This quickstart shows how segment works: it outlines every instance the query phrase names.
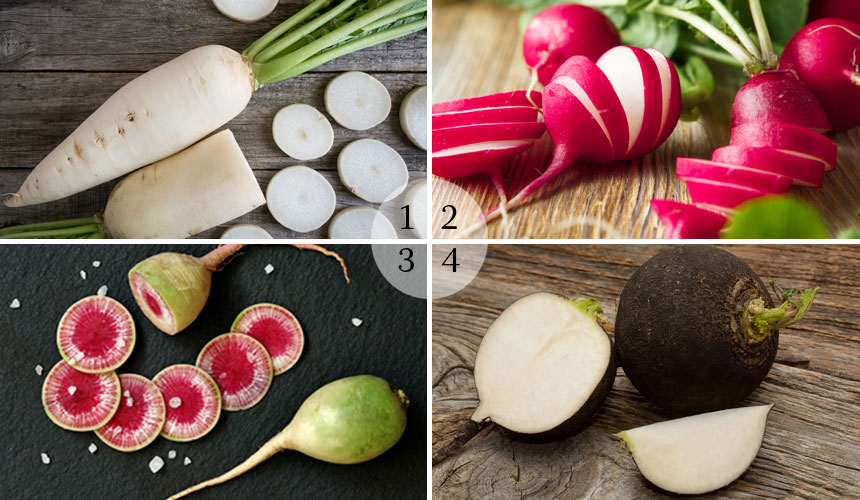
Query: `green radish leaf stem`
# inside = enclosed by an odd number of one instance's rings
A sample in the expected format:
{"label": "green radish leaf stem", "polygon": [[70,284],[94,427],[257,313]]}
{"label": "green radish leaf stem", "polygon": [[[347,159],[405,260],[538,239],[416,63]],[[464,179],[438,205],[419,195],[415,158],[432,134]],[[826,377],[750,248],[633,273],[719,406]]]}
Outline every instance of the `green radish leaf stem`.
{"label": "green radish leaf stem", "polygon": [[[751,329],[749,332],[754,342],[761,341],[773,330],[792,326],[801,320],[809,309],[820,287],[811,288],[801,292],[796,289],[781,290],[772,282],[770,283],[781,297],[783,301],[781,305],[775,308],[765,308],[763,299],[759,298],[752,300],[747,307],[746,312]],[[799,296],[799,301],[795,300],[794,296]]]}
{"label": "green radish leaf stem", "polygon": [[79,218],[11,226],[0,229],[0,239],[33,239],[56,238],[105,238],[100,214],[91,217]]}

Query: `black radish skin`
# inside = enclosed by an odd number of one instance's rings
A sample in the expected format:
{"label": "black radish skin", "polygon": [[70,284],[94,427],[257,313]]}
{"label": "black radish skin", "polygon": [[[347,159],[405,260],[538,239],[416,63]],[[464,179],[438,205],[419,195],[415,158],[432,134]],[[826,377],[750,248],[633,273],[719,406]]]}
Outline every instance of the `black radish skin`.
{"label": "black radish skin", "polygon": [[615,338],[620,363],[630,381],[648,400],[667,410],[683,414],[695,414],[732,407],[755,390],[770,371],[778,349],[779,332],[776,328],[760,334],[745,318],[747,309],[753,299],[761,299],[766,308],[773,308],[774,304],[762,281],[744,261],[728,252],[709,246],[676,246],[661,252],[642,265],[627,282],[620,297],[615,328]]}

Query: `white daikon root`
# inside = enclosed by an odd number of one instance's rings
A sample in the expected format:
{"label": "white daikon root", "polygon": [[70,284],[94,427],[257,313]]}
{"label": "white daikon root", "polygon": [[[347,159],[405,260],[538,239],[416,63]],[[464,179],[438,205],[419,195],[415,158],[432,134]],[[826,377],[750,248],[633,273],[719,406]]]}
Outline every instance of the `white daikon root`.
{"label": "white daikon root", "polygon": [[294,166],[283,169],[272,178],[268,185],[266,194],[269,210],[277,221],[285,227],[296,232],[305,233],[317,229],[326,223],[333,214],[336,203],[336,198],[334,190],[329,182],[320,174],[314,170],[305,166]]}
{"label": "white daikon root", "polygon": [[185,238],[236,218],[265,203],[265,198],[250,167],[230,130],[224,130],[179,153],[134,172],[120,181],[111,192],[104,213],[104,224],[110,238]]}
{"label": "white daikon root", "polygon": [[370,207],[362,206],[352,206],[344,209],[334,216],[329,226],[329,237],[333,239],[397,239],[397,234],[391,222],[379,211]]}
{"label": "white daikon root", "polygon": [[333,117],[336,122],[345,128],[353,130],[366,130],[379,124],[388,116],[391,106],[390,96],[383,84],[373,77],[363,72],[352,71],[341,74],[330,81],[325,90],[325,104],[327,112]]}
{"label": "white daikon root", "polygon": [[409,189],[404,197],[404,206],[409,205],[409,226],[412,227],[412,232],[419,238],[423,239],[427,237],[427,183],[425,179],[417,182]]}
{"label": "white daikon root", "polygon": [[227,17],[240,22],[251,23],[262,19],[266,17],[274,10],[278,3],[278,0],[213,0],[213,3],[217,10]]}
{"label": "white daikon root", "polygon": [[239,224],[230,227],[221,234],[221,239],[240,239],[244,240],[251,239],[273,239],[273,237],[264,229],[256,225],[250,224]]}
{"label": "white daikon root", "polygon": [[423,150],[427,150],[427,86],[421,86],[414,89],[408,93],[401,104],[400,113],[400,120],[401,126],[404,132],[413,144]]}
{"label": "white daikon root", "polygon": [[341,182],[352,192],[357,196],[372,203],[380,203],[395,198],[405,189],[409,176],[407,167],[404,161],[396,151],[382,142],[372,139],[359,139],[347,145],[340,153],[338,157],[338,170]]}
{"label": "white daikon root", "polygon": [[290,157],[304,161],[318,158],[326,154],[332,147],[334,135],[331,125],[326,117],[313,107],[305,104],[294,104],[283,108],[276,114],[273,123],[273,137],[279,148]]}

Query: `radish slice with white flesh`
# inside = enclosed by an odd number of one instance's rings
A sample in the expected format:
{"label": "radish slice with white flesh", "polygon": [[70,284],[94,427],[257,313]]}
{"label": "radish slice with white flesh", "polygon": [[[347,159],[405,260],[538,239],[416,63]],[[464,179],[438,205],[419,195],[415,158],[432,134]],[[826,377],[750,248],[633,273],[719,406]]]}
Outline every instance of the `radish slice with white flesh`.
{"label": "radish slice with white flesh", "polygon": [[723,212],[731,211],[736,207],[746,201],[771,194],[765,191],[744,186],[723,182],[700,179],[687,178],[683,179],[687,186],[691,198],[694,203]]}
{"label": "radish slice with white flesh", "polygon": [[305,104],[295,104],[282,108],[275,116],[273,122],[273,136],[277,145],[284,153],[293,158],[304,161],[319,158],[326,154],[332,147],[334,136],[333,129],[327,118],[313,107]]}
{"label": "radish slice with white flesh", "polygon": [[433,130],[432,139],[432,148],[434,153],[448,149],[477,143],[508,140],[515,140],[538,139],[544,134],[545,128],[544,122],[516,122],[514,123],[486,123],[469,125]]}
{"label": "radish slice with white flesh", "polygon": [[719,239],[720,231],[725,225],[728,220],[724,215],[704,208],[671,200],[652,199],[650,203],[652,208],[664,227],[663,239]]}
{"label": "radish slice with white flesh", "polygon": [[542,292],[532,294],[519,299],[505,309],[489,327],[481,342],[475,362],[474,376],[480,402],[471,419],[477,422],[489,420],[513,433],[514,438],[529,441],[561,440],[578,431],[596,414],[608,395],[615,378],[616,367],[614,350],[610,339],[596,320],[601,311],[598,302],[591,299],[568,299],[554,294]]}
{"label": "radish slice with white flesh", "polygon": [[[431,110],[433,115],[471,110],[515,106],[541,106],[542,98],[541,93],[533,90],[528,97],[528,91],[519,90],[519,91],[506,92],[471,98],[461,99],[434,104]],[[528,100],[530,96],[534,104]]]}
{"label": "radish slice with white flesh", "polygon": [[213,0],[213,3],[217,10],[225,16],[236,21],[247,23],[255,22],[268,16],[274,10],[278,3],[278,0]]}
{"label": "radish slice with white flesh", "polygon": [[273,237],[264,229],[256,225],[250,224],[239,224],[230,227],[221,234],[221,239],[240,239],[244,240],[253,239],[273,239]]}
{"label": "radish slice with white flesh", "polygon": [[389,114],[391,107],[391,101],[389,93],[383,84],[373,77],[363,72],[351,71],[342,74],[332,79],[326,87],[324,96],[326,109],[336,122],[345,128],[352,130],[367,130],[381,123]]}
{"label": "radish slice with white flesh", "polygon": [[497,173],[503,164],[522,152],[530,148],[534,144],[530,139],[520,141],[495,141],[468,145],[432,153],[432,174],[444,178],[463,178],[485,172],[489,173],[494,182],[498,179],[498,185],[501,185],[500,175]]}
{"label": "radish slice with white flesh", "polygon": [[183,442],[198,439],[211,431],[219,420],[222,404],[222,400],[219,387],[209,374],[196,366],[184,364],[177,364],[165,368],[154,377],[153,381],[161,391],[165,402],[167,415],[160,435],[172,441]]}
{"label": "radish slice with white flesh", "polygon": [[341,182],[353,193],[360,198],[372,203],[381,203],[397,197],[406,187],[409,175],[407,167],[403,159],[394,149],[379,141],[372,139],[359,139],[345,146],[338,156],[338,171]]}
{"label": "radish slice with white flesh", "polygon": [[273,377],[273,366],[272,361],[265,347],[253,337],[240,333],[227,333],[213,338],[201,349],[196,362],[197,367],[209,374],[218,385],[222,399],[222,409],[229,411],[244,410],[254,406],[263,399],[271,384]]}
{"label": "radish slice with white flesh", "polygon": [[740,477],[749,467],[757,455],[763,440],[768,414],[773,405],[768,405],[724,410],[656,423],[621,432],[617,434],[629,450],[638,468],[645,478],[656,486],[672,493],[689,495],[702,494],[722,488]]}
{"label": "radish slice with white flesh", "polygon": [[730,183],[757,189],[770,193],[778,194],[787,193],[791,190],[792,179],[773,173],[752,169],[742,166],[728,165],[712,162],[706,162],[680,157],[677,159],[676,172],[678,179],[703,179]]}
{"label": "radish slice with white flesh", "polygon": [[432,126],[433,130],[467,125],[471,125],[483,123],[503,123],[526,122],[534,122],[539,121],[540,117],[538,109],[532,106],[511,106],[507,107],[487,108],[435,114],[432,117]]}
{"label": "radish slice with white flesh", "polygon": [[419,86],[408,93],[405,97],[401,105],[400,112],[400,118],[401,128],[413,144],[423,150],[427,150],[427,86]]}
{"label": "radish slice with white flesh", "polygon": [[655,141],[649,151],[653,150],[660,146],[669,136],[673,132],[675,123],[677,125],[681,110],[681,103],[680,80],[676,70],[672,63],[666,56],[656,49],[650,48],[644,49],[654,60],[661,80],[662,102],[660,128]]}
{"label": "radish slice with white flesh", "polygon": [[769,147],[779,151],[821,161],[825,166],[825,171],[831,171],[835,169],[837,161],[837,147],[836,143],[824,135],[808,128],[790,124],[775,122],[748,124],[736,126],[731,129],[731,144]]}
{"label": "radish slice with white flesh", "polygon": [[824,164],[818,160],[806,158],[767,147],[725,146],[714,150],[712,154],[712,161],[725,164],[743,165],[749,168],[775,173],[793,179],[794,183],[799,185],[817,187],[822,187],[825,170]]}
{"label": "radish slice with white flesh", "polygon": [[416,237],[423,239],[427,237],[427,201],[428,197],[426,180],[420,180],[413,185],[407,192],[404,198],[404,202],[405,206],[409,206],[409,217],[408,223],[411,228]]}
{"label": "radish slice with white flesh", "polygon": [[268,184],[266,195],[269,210],[273,216],[280,224],[289,229],[301,233],[306,233],[317,229],[326,223],[333,214],[336,203],[336,197],[333,187],[323,176],[314,170],[305,166],[294,166],[286,168],[275,174]]}
{"label": "radish slice with white flesh", "polygon": [[336,239],[397,239],[397,233],[390,221],[377,210],[366,206],[356,206],[343,209],[333,217],[329,226],[329,238]]}

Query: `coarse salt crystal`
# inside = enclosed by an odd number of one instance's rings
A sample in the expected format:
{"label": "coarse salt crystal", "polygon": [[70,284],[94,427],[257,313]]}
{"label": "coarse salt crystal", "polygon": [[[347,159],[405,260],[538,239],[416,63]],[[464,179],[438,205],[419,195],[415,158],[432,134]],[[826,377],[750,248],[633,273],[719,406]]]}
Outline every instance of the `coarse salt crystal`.
{"label": "coarse salt crystal", "polygon": [[82,280],[86,280],[87,276],[87,274],[84,270],[80,270],[80,275]]}
{"label": "coarse salt crystal", "polygon": [[190,464],[191,464],[191,459],[189,457],[185,457],[183,462],[186,466]]}
{"label": "coarse salt crystal", "polygon": [[101,263],[102,262],[95,260],[97,261],[93,261],[92,264],[93,267],[96,268],[100,267]]}
{"label": "coarse salt crystal", "polygon": [[10,304],[9,307],[13,309],[15,309],[20,308],[20,304],[21,306],[19,299],[15,298]]}
{"label": "coarse salt crystal", "polygon": [[45,453],[41,453],[41,459],[43,464],[50,464],[51,460],[49,456]]}
{"label": "coarse salt crystal", "polygon": [[359,318],[355,317],[356,318],[352,318],[351,322],[355,327],[359,327],[363,322],[363,320]]}
{"label": "coarse salt crystal", "polygon": [[94,454],[97,450],[97,446],[93,443],[91,443],[88,448],[89,452],[92,454]]}
{"label": "coarse salt crystal", "polygon": [[164,465],[164,461],[160,456],[156,456],[149,462],[149,467],[152,473],[157,473]]}
{"label": "coarse salt crystal", "polygon": [[247,352],[246,353],[246,358],[249,362],[254,363],[256,360],[256,358],[253,352],[249,351]]}
{"label": "coarse salt crystal", "polygon": [[181,406],[182,402],[181,398],[177,397],[173,397],[169,399],[168,405],[172,408],[177,408]]}
{"label": "coarse salt crystal", "polygon": [[38,364],[35,367],[35,371],[38,376],[41,376],[43,373],[43,369],[42,365]]}
{"label": "coarse salt crystal", "polygon": [[108,287],[105,285],[103,285],[98,289],[97,294],[99,296],[106,296],[108,291]]}
{"label": "coarse salt crystal", "polygon": [[73,385],[72,385],[67,388],[69,395],[74,395],[77,390],[77,387]]}
{"label": "coarse salt crystal", "polygon": [[177,452],[174,450],[170,450],[168,454],[168,459],[172,459],[171,460],[176,458]]}
{"label": "coarse salt crystal", "polygon": [[274,266],[270,265],[272,264],[267,264],[264,269],[266,273],[267,274],[271,274],[274,270]]}
{"label": "coarse salt crystal", "polygon": [[120,426],[117,426],[113,428],[112,433],[115,436],[119,435],[122,431],[124,429]]}
{"label": "coarse salt crystal", "polygon": [[133,405],[133,400],[131,397],[127,397],[126,399],[126,403],[127,407],[132,407]]}
{"label": "coarse salt crystal", "polygon": [[127,398],[130,397],[130,392],[129,390],[125,390],[123,393],[123,396]]}

